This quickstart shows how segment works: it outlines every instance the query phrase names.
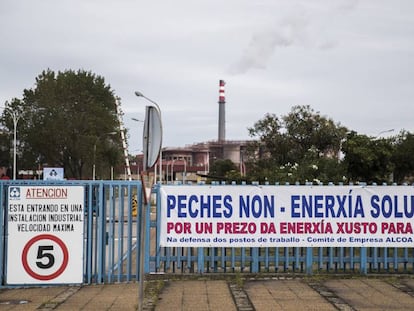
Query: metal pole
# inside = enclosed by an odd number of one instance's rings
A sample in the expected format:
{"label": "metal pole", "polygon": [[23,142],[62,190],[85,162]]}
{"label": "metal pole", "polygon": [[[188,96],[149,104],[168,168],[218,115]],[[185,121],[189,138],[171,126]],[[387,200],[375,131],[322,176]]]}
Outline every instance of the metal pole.
{"label": "metal pole", "polygon": [[17,160],[17,149],[16,151],[17,145],[17,127],[18,119],[14,111],[12,115],[13,116],[14,130],[14,144],[13,163],[13,180],[16,180]]}
{"label": "metal pole", "polygon": [[[144,272],[145,250],[145,237],[146,213],[146,209],[145,198],[144,200],[141,213],[142,213],[141,218],[141,243],[139,273],[139,306],[138,310],[142,311],[143,309],[144,295],[144,276],[145,270]],[[141,186],[145,187],[144,185]]]}
{"label": "metal pole", "polygon": [[206,155],[207,155],[206,161],[207,163],[206,162],[207,166],[207,170],[206,174],[208,174],[210,169],[209,153],[209,152],[208,150]]}
{"label": "metal pole", "polygon": [[380,135],[386,133],[392,132],[395,130],[393,129],[387,129],[389,130],[384,130],[378,133],[375,137],[375,139],[379,138]]}
{"label": "metal pole", "polygon": [[147,196],[144,177],[144,172],[141,172],[142,199],[141,202],[142,206],[141,210],[140,233],[140,238],[141,236],[140,242],[141,248],[140,246],[139,270],[138,303],[138,310],[141,311],[143,310],[144,294],[144,281],[145,267],[144,263],[145,261],[146,227],[146,211],[148,202],[147,200]]}
{"label": "metal pole", "polygon": [[171,166],[171,178],[170,176],[172,184],[173,184],[174,180],[174,164],[175,160],[173,158]]}
{"label": "metal pole", "polygon": [[159,181],[161,185],[162,183],[162,147],[160,150],[159,160],[160,158],[159,169]]}
{"label": "metal pole", "polygon": [[168,161],[167,160],[166,167],[166,184],[168,184],[168,178],[169,176],[168,177],[169,171],[168,169],[169,165]]}
{"label": "metal pole", "polygon": [[[145,260],[144,254],[146,249],[145,245],[146,241],[145,239],[146,211],[147,206],[146,202],[147,198],[145,192],[145,188],[144,181],[142,178],[142,184],[144,191],[144,205],[142,209],[141,233],[141,260],[139,270],[140,279],[139,286],[139,293],[138,310],[142,311],[143,305],[143,297],[144,293],[143,289],[144,285],[144,258]],[[161,110],[158,104],[145,96],[140,92],[136,91],[135,94],[136,96],[145,98],[145,99],[154,104],[158,111],[161,122]],[[159,179],[160,183],[162,183],[162,142],[161,144],[159,154],[159,174],[160,178]],[[143,169],[146,170],[146,168]],[[167,172],[168,174],[168,169]]]}
{"label": "metal pole", "polygon": [[156,185],[157,181],[157,165],[155,165],[154,168],[154,182]]}
{"label": "metal pole", "polygon": [[96,170],[96,145],[99,138],[99,136],[95,142],[94,147],[93,162],[93,170],[92,174],[93,180],[95,180]]}
{"label": "metal pole", "polygon": [[17,112],[7,107],[4,109],[12,116],[14,129],[13,130],[13,150],[13,180],[16,180],[17,166],[17,130],[18,122],[20,117],[17,113]]}
{"label": "metal pole", "polygon": [[186,180],[186,169],[187,171],[186,166],[186,162],[187,162],[185,158],[184,163],[184,169],[183,180],[183,184],[185,184]]}
{"label": "metal pole", "polygon": [[94,181],[96,178],[96,154],[97,144],[101,137],[117,134],[117,132],[110,132],[108,133],[104,133],[98,136],[95,141],[93,151],[93,168],[92,177]]}

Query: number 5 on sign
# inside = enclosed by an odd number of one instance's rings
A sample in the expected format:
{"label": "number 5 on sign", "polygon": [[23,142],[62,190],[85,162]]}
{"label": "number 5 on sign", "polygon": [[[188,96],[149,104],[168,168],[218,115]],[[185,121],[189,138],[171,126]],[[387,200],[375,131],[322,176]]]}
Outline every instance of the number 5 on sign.
{"label": "number 5 on sign", "polygon": [[[68,264],[69,256],[67,248],[63,241],[54,235],[44,234],[45,235],[40,235],[33,238],[26,244],[23,250],[21,259],[24,268],[27,273],[36,280],[49,281],[54,279],[61,275],[65,270]],[[36,257],[34,261],[29,259]],[[35,252],[38,256],[33,256]],[[58,260],[54,260],[56,256]]]}
{"label": "number 5 on sign", "polygon": [[47,264],[43,264],[43,262],[41,261],[36,262],[36,264],[39,268],[44,269],[48,269],[54,266],[55,259],[52,253],[48,253],[45,251],[52,251],[53,253],[53,245],[49,245],[47,246],[40,246],[39,245],[37,258],[40,259],[46,257],[48,260]]}

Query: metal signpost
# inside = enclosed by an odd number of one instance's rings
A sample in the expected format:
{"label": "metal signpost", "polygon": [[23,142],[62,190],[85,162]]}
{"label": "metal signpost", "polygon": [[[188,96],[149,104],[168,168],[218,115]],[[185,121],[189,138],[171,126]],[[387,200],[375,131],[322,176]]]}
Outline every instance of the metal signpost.
{"label": "metal signpost", "polygon": [[156,164],[160,156],[162,141],[162,131],[161,114],[158,107],[150,106],[146,106],[146,114],[144,123],[143,140],[143,153],[144,151],[143,168],[144,172],[141,173],[141,177],[143,193],[142,215],[141,220],[141,250],[140,254],[139,281],[139,295],[138,300],[139,304],[138,309],[143,310],[144,284],[144,272],[145,251],[146,247],[145,243],[146,239],[145,235],[146,233],[146,221],[148,197],[150,193],[147,195],[145,186],[144,173]]}

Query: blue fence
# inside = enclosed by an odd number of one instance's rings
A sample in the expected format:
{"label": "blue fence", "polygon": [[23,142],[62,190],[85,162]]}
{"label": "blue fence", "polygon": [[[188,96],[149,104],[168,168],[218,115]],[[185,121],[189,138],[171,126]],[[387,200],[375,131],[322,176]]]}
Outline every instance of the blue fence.
{"label": "blue fence", "polygon": [[[0,205],[2,209],[0,216],[0,287],[7,286],[7,245],[12,242],[7,234],[8,212],[8,189],[12,186],[47,186],[66,185],[84,186],[85,196],[83,259],[83,284],[136,281],[140,279],[139,271],[141,252],[144,252],[144,265],[145,273],[230,273],[234,272],[247,273],[303,273],[307,274],[318,273],[412,273],[414,269],[414,248],[317,247],[247,247],[243,248],[221,247],[160,247],[160,185],[154,186],[148,206],[143,206],[141,181],[64,181],[60,182],[22,181],[0,181]],[[140,224],[141,214],[144,209],[147,221],[145,226],[146,244],[141,246]]]}
{"label": "blue fence", "polygon": [[[151,266],[155,272],[174,273],[215,273],[236,272],[259,273],[281,273],[285,272],[310,274],[317,273],[359,273],[363,274],[374,273],[412,273],[414,269],[414,248],[344,247],[251,247],[247,248],[217,247],[199,247],[195,248],[181,247],[159,247],[159,236],[160,228],[159,224],[160,204],[157,204],[151,224],[152,235],[156,240],[156,251],[150,255]],[[159,197],[159,187],[154,190]]]}

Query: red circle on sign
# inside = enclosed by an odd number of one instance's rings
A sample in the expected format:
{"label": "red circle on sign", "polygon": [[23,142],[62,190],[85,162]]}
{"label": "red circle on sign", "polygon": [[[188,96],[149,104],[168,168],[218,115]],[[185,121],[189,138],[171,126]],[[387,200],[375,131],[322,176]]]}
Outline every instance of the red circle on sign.
{"label": "red circle on sign", "polygon": [[[60,275],[65,270],[68,263],[69,255],[68,250],[66,246],[61,239],[53,235],[47,234],[42,234],[44,235],[39,235],[31,239],[25,246],[22,253],[22,260],[23,266],[27,273],[31,276],[36,279],[45,281],[54,279]],[[28,260],[27,256],[30,248],[33,244],[40,240],[51,240],[59,245],[63,253],[63,260],[61,265],[58,270],[51,274],[47,275],[41,275],[33,271],[29,265],[27,260]]]}

